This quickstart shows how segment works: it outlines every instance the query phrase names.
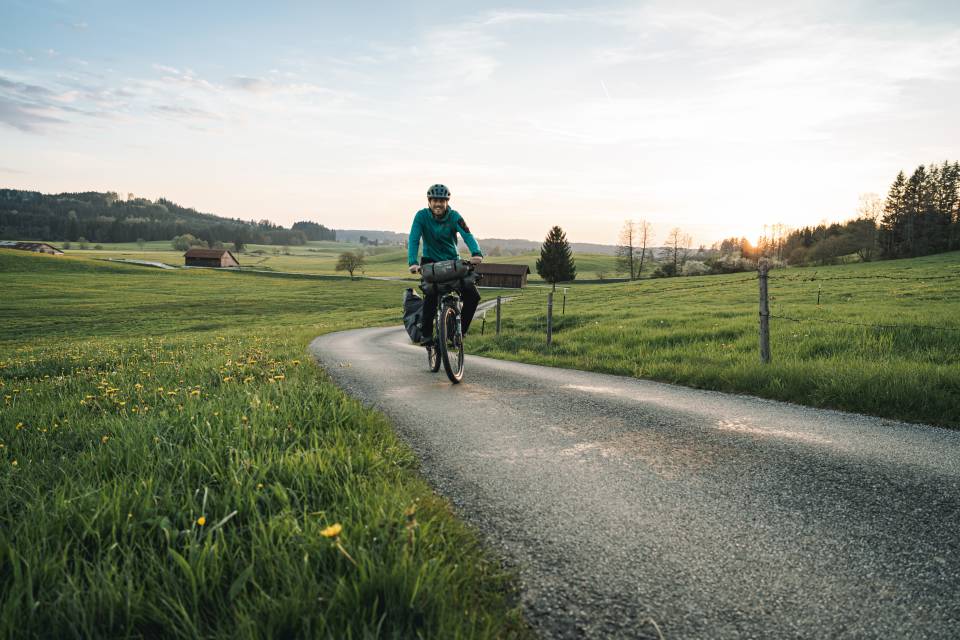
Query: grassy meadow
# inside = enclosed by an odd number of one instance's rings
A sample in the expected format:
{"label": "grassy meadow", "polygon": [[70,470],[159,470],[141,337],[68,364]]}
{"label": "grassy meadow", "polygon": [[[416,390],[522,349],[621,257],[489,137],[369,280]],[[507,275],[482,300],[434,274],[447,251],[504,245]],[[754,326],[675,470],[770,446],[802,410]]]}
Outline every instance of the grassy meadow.
{"label": "grassy meadow", "polygon": [[565,314],[561,315],[562,296],[558,288],[555,300],[553,346],[545,346],[546,289],[529,288],[502,308],[503,328],[500,338],[493,335],[491,321],[483,337],[473,332],[467,346],[474,353],[505,359],[654,379],[696,387],[744,393],[803,404],[960,428],[960,252],[922,258],[827,267],[793,268],[770,272],[771,364],[760,366],[758,344],[758,285],[755,274],[677,278],[569,287]]}
{"label": "grassy meadow", "polygon": [[[0,249],[0,408],[0,635],[63,637],[526,637],[510,579],[416,474],[416,459],[395,437],[385,419],[344,396],[304,354],[309,339],[328,331],[398,323],[402,283],[199,270],[165,271],[92,259],[93,250],[56,258]],[[544,346],[546,287],[505,292],[502,335],[494,336],[492,319],[467,342],[472,354],[634,376],[954,427],[960,421],[960,252],[910,260],[772,271],[770,278],[772,364],[760,365],[757,344],[757,285],[755,273],[569,286],[565,312],[559,288],[555,300],[554,345]],[[320,253],[287,257],[322,264]],[[384,265],[397,259],[384,251]]]}
{"label": "grassy meadow", "polygon": [[395,437],[387,420],[343,395],[304,355],[308,340],[326,331],[397,323],[402,284],[372,281],[347,282],[202,270],[164,271],[68,256],[54,257],[0,250],[0,403],[0,637],[181,637],[472,638],[527,637],[509,577],[416,473],[416,458]]}
{"label": "grassy meadow", "polygon": [[[363,249],[367,253],[364,274],[368,276],[389,277],[408,276],[406,249],[394,246],[362,247],[358,244],[323,241],[317,241],[301,246],[292,246],[285,249],[290,252],[286,255],[280,247],[261,245],[248,245],[243,252],[237,256],[243,268],[283,272],[296,272],[323,275],[345,275],[335,270],[338,257],[342,252]],[[173,250],[169,242],[146,242],[142,249],[135,243],[104,243],[99,250],[91,248],[84,250],[78,249],[76,243],[67,251],[70,255],[99,258],[132,259],[162,262],[175,266],[183,266],[183,252]],[[618,278],[614,256],[594,254],[575,254],[579,279]],[[531,268],[530,281],[541,281],[534,267],[540,252],[532,252],[516,256],[487,257],[490,262],[509,264],[526,264]]]}

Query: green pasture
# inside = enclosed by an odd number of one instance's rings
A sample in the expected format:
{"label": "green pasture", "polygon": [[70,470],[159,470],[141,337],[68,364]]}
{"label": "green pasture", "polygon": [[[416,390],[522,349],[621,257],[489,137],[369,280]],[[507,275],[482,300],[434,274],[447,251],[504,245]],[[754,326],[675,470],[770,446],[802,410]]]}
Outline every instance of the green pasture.
{"label": "green pasture", "polygon": [[383,417],[346,398],[304,354],[308,340],[327,331],[397,323],[403,284],[194,270],[164,271],[68,256],[54,257],[0,250],[0,491],[0,637],[353,638],[475,638],[528,637],[515,601],[513,582],[416,473],[417,462]]}
{"label": "green pasture", "polygon": [[755,273],[676,278],[569,287],[565,314],[561,315],[562,289],[555,294],[553,346],[545,346],[547,288],[528,288],[502,308],[503,327],[500,337],[493,336],[491,313],[483,337],[473,332],[467,346],[474,353],[512,360],[661,380],[696,387],[751,394],[774,399],[954,427],[960,426],[960,252],[923,258],[828,267],[777,269],[770,274],[771,364],[760,365],[758,345],[758,285]]}
{"label": "green pasture", "polygon": [[[244,269],[312,273],[324,275],[339,274],[335,270],[338,257],[344,251],[365,250],[367,263],[362,274],[370,276],[407,276],[407,250],[396,246],[362,247],[358,244],[323,241],[299,246],[281,247],[270,245],[247,245],[242,253],[236,255]],[[75,242],[66,252],[70,255],[97,258],[132,259],[163,262],[175,266],[183,266],[183,252],[173,250],[169,242],[147,242],[142,249],[135,243],[102,243],[99,250],[91,248],[80,250]],[[588,280],[619,278],[623,275],[616,272],[616,260],[614,256],[595,254],[574,254],[577,266],[579,279]],[[486,261],[505,264],[527,264],[531,271],[529,280],[540,281],[535,268],[540,252],[531,252],[514,256],[488,256]],[[654,269],[645,267],[644,272],[647,276]]]}

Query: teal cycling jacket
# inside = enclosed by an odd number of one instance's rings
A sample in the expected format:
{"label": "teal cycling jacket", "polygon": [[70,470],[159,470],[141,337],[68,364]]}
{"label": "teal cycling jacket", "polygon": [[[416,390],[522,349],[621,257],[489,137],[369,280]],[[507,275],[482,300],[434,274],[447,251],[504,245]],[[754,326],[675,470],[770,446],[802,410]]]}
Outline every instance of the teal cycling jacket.
{"label": "teal cycling jacket", "polygon": [[456,211],[450,208],[440,220],[435,219],[430,210],[425,207],[415,214],[408,242],[408,265],[418,264],[417,255],[421,239],[423,240],[422,258],[433,261],[451,260],[459,257],[457,246],[457,234],[458,232],[470,250],[472,256],[483,256],[482,252],[462,216]]}

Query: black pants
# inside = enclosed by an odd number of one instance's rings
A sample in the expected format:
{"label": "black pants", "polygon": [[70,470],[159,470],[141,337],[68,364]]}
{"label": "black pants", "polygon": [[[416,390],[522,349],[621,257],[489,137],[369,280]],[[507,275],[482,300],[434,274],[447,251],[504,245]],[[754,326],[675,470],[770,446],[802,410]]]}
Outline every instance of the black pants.
{"label": "black pants", "polygon": [[[462,300],[461,323],[462,333],[466,335],[481,298],[475,284],[470,283],[465,285],[459,292]],[[424,312],[422,323],[423,335],[428,337],[432,336],[434,320],[439,297],[437,293],[424,293]],[[426,264],[429,260],[422,263]]]}

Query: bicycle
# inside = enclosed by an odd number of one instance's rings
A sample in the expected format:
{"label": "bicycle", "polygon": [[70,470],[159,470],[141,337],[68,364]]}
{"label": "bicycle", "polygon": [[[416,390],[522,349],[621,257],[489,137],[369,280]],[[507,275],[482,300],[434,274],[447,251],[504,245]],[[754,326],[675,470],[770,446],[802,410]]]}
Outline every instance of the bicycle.
{"label": "bicycle", "polygon": [[[437,372],[442,362],[446,374],[452,383],[457,384],[462,380],[464,369],[464,345],[461,321],[462,302],[459,289],[461,281],[471,276],[475,283],[481,276],[475,273],[475,265],[467,261],[450,260],[446,262],[455,264],[449,268],[457,272],[466,270],[466,275],[444,282],[432,282],[422,281],[420,287],[425,293],[428,286],[438,287],[437,306],[431,343],[426,348],[429,369],[433,372]],[[443,263],[434,263],[439,268],[443,268]]]}

